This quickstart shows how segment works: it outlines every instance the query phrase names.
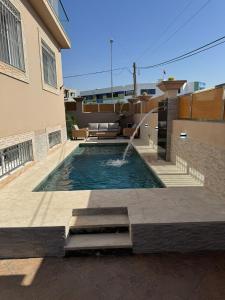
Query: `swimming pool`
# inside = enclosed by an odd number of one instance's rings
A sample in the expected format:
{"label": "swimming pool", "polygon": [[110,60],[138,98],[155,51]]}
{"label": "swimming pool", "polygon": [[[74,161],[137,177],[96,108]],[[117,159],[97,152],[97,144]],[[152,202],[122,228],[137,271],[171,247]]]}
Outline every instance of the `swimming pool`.
{"label": "swimming pool", "polygon": [[122,161],[123,153],[127,145],[126,143],[120,144],[105,144],[80,144],[53,172],[49,174],[47,178],[36,187],[34,191],[38,192],[43,191],[62,191],[85,190],[110,189],[146,188],[159,188],[163,187],[161,182],[147,165],[134,148],[132,147],[128,154],[126,161]]}

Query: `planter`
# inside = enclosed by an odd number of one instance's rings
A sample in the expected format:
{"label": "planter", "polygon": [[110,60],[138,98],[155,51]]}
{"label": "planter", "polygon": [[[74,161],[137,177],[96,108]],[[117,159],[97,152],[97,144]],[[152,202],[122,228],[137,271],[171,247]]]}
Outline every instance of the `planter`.
{"label": "planter", "polygon": [[161,81],[161,82],[157,84],[157,86],[161,91],[165,92],[171,90],[179,90],[184,84],[185,83],[188,81],[184,80],[168,80],[166,81]]}

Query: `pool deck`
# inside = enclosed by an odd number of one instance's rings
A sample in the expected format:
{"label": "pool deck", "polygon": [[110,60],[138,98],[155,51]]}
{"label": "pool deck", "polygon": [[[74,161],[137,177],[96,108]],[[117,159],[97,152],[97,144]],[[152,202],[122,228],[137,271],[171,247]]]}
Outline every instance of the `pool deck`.
{"label": "pool deck", "polygon": [[[46,234],[54,236],[56,230],[59,235],[67,229],[74,208],[105,207],[127,207],[130,223],[134,253],[142,253],[170,251],[225,250],[225,199],[219,198],[203,187],[201,183],[171,164],[156,160],[156,154],[154,149],[150,149],[143,141],[135,140],[135,147],[142,156],[151,166],[168,188],[111,190],[107,190],[56,192],[31,192],[35,187],[68,155],[83,141],[71,141],[55,149],[44,161],[36,163],[15,179],[0,189],[0,245],[7,244],[13,230],[17,232],[12,236],[16,239],[24,228],[28,228],[37,230],[45,229]],[[16,257],[15,249],[9,245],[8,255],[0,251],[0,257]],[[87,142],[115,142],[115,140],[96,140]],[[116,142],[127,142],[127,140],[116,140]],[[46,235],[42,239],[49,239]],[[47,232],[47,228],[51,231]],[[24,256],[20,253],[20,257]]]}

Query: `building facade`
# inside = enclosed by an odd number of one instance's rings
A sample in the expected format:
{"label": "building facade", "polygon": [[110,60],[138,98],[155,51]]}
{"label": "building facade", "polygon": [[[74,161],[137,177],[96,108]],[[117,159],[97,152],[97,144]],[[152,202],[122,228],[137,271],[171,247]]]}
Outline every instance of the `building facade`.
{"label": "building facade", "polygon": [[76,97],[79,97],[80,96],[80,92],[76,89],[73,89],[64,87],[64,101],[67,102],[74,102]]}
{"label": "building facade", "polygon": [[[111,87],[100,89],[81,91],[80,95],[85,98],[85,103],[114,103],[119,101],[123,102],[127,102],[127,100],[133,96],[134,92],[134,87],[131,83],[130,85],[121,86],[117,86],[113,87],[113,100],[112,98]],[[139,96],[145,93],[151,96],[158,96],[163,94],[157,86],[157,83],[141,83],[137,85],[137,95]],[[205,88],[205,84],[201,82],[189,82],[180,90],[180,94],[189,93]]]}
{"label": "building facade", "polygon": [[50,148],[59,143],[63,143],[67,139],[66,132],[64,105],[63,83],[61,59],[61,49],[71,47],[70,41],[64,29],[60,20],[60,11],[66,12],[62,9],[62,2],[58,0],[0,0],[0,108],[0,177],[30,160],[43,160],[47,155]]}

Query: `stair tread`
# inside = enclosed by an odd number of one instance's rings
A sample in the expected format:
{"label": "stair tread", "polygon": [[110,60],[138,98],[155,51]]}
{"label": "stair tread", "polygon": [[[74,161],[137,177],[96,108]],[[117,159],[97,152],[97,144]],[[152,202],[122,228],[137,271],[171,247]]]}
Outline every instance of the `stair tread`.
{"label": "stair tread", "polygon": [[128,226],[129,224],[129,220],[127,215],[126,215],[120,214],[122,215],[88,215],[76,216],[72,217],[69,226],[71,228],[81,228],[98,227],[117,226]]}
{"label": "stair tread", "polygon": [[70,235],[67,240],[67,242],[65,246],[65,250],[73,250],[98,249],[121,248],[128,248],[132,247],[132,245],[129,233],[112,233],[104,234],[106,233],[102,233],[98,234],[94,234],[74,235]]}

